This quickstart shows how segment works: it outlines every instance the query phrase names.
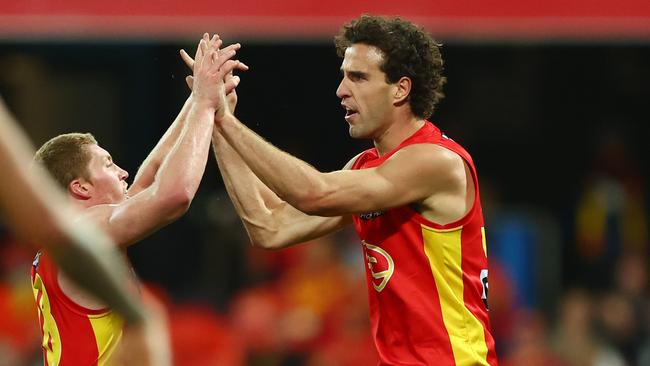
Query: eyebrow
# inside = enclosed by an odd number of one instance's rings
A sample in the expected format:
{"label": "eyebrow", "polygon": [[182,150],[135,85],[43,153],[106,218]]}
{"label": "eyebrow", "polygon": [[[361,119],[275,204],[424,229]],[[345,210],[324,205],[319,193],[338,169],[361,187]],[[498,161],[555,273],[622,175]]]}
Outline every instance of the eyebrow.
{"label": "eyebrow", "polygon": [[346,74],[352,77],[359,78],[368,78],[368,73],[360,71],[346,71],[341,68],[340,70],[342,74]]}

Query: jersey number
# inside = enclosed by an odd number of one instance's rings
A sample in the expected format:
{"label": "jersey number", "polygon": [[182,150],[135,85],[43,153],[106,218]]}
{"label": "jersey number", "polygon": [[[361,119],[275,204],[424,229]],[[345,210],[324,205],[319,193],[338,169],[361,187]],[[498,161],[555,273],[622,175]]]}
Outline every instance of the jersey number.
{"label": "jersey number", "polygon": [[487,269],[483,269],[480,273],[480,278],[482,285],[483,289],[481,297],[486,307],[486,309],[489,309],[487,298],[488,298],[488,292],[489,288],[488,281],[488,271]]}

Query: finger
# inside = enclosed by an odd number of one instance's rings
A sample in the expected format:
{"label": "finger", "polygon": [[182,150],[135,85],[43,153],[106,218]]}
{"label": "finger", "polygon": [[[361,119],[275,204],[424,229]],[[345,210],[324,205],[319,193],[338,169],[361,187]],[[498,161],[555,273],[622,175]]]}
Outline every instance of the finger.
{"label": "finger", "polygon": [[222,46],[221,45],[223,42],[217,34],[214,34],[208,41],[207,39],[207,44],[209,49],[218,49]]}
{"label": "finger", "polygon": [[223,42],[221,39],[217,39],[215,42],[210,44],[209,47],[211,49],[216,50],[214,51],[219,51],[221,46],[222,46]]}
{"label": "finger", "polygon": [[185,79],[186,83],[191,91],[192,89],[193,91],[193,80],[194,80],[193,76],[189,76],[188,74]]}
{"label": "finger", "polygon": [[[231,50],[224,52],[220,52],[218,56],[219,56],[215,63],[215,67],[216,66],[218,70],[222,68],[223,65],[233,57],[237,53],[233,50]],[[227,73],[231,71],[232,70],[226,70],[228,71],[223,71],[221,74],[225,76]]]}
{"label": "finger", "polygon": [[197,49],[196,50],[194,59],[195,61],[196,62],[202,59],[204,55],[203,49],[201,45],[205,42],[202,38],[197,45]]}
{"label": "finger", "polygon": [[212,46],[216,44],[217,44],[218,41],[221,41],[219,36],[216,34],[214,34],[210,39],[209,45],[210,44]]}
{"label": "finger", "polygon": [[218,60],[219,56],[219,55],[217,51],[216,50],[212,50],[211,53],[211,60],[214,65]]}
{"label": "finger", "polygon": [[208,47],[206,41],[202,39],[199,43],[199,47],[201,54],[200,62],[198,58],[196,60],[195,58],[195,63],[199,61],[202,68],[204,64],[205,66],[205,60],[208,53]]}
{"label": "finger", "polygon": [[204,33],[203,38],[202,38],[206,46],[202,51],[204,53],[204,57],[207,52],[207,50],[211,49],[212,40],[211,39],[208,33]]}
{"label": "finger", "polygon": [[215,64],[216,66],[218,59],[219,61],[219,56],[217,51],[213,49],[209,49],[211,50],[208,50],[205,57],[204,58],[204,64],[206,68],[207,72],[212,73],[218,72],[218,69],[215,69]]}
{"label": "finger", "polygon": [[201,48],[200,46],[201,42],[205,41],[205,40],[207,33],[204,33],[203,37],[202,37],[197,46],[194,59],[197,60],[204,55],[204,53]]}
{"label": "finger", "polygon": [[238,61],[238,65],[236,67],[237,70],[246,71],[250,70],[249,69],[249,67],[247,65],[240,61]]}
{"label": "finger", "polygon": [[[230,73],[226,74],[224,78],[224,84],[226,87],[226,93],[230,92],[229,88],[229,84],[233,84],[234,75],[231,71]],[[238,80],[237,82],[234,82],[234,84],[238,84]],[[235,86],[236,88],[236,85]]]}
{"label": "finger", "polygon": [[220,49],[220,53],[231,51],[231,50],[236,51],[240,49],[241,47],[242,46],[238,43],[234,44],[232,44],[222,49]]}
{"label": "finger", "polygon": [[219,73],[224,76],[229,73],[232,73],[235,68],[237,68],[237,67],[240,62],[236,60],[226,60],[221,66],[219,69]]}
{"label": "finger", "polygon": [[191,56],[183,49],[180,50],[180,55],[182,59],[185,63],[190,69],[193,69],[194,65],[194,58],[193,60]]}
{"label": "finger", "polygon": [[238,76],[233,76],[231,77],[225,81],[224,86],[226,96],[227,95],[234,91],[239,84],[241,80]]}

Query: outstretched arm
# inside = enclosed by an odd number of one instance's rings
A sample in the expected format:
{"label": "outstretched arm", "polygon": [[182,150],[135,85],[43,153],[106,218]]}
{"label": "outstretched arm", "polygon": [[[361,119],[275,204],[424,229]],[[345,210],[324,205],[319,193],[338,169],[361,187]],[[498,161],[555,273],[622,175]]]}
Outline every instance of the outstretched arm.
{"label": "outstretched arm", "polygon": [[213,134],[213,145],[218,165],[231,200],[247,231],[253,245],[269,249],[279,249],[290,245],[304,242],[333,232],[350,223],[351,219],[350,215],[330,217],[325,217],[308,215],[300,211],[281,199],[272,191],[255,175],[221,134],[215,130]]}
{"label": "outstretched arm", "polygon": [[180,112],[151,152],[149,154],[138,170],[132,184],[129,188],[128,192],[130,196],[135,195],[152,184],[156,174],[162,163],[177,141],[186,123],[187,117],[192,104],[192,96],[190,95],[184,104]]}
{"label": "outstretched arm", "polygon": [[[281,199],[263,183],[255,175],[219,132],[215,128],[212,139],[215,155],[225,186],[234,206],[246,229],[253,245],[269,249],[277,249],[303,242],[328,234],[351,222],[350,216],[326,217],[308,215],[298,210]],[[237,102],[236,90],[227,93],[226,99],[230,109],[234,112]],[[194,66],[194,60],[182,49],[181,56],[191,70]],[[227,75],[224,82],[228,83],[234,80],[237,85],[240,79],[231,73]],[[193,88],[193,79],[189,76],[187,80],[189,88]]]}
{"label": "outstretched arm", "polygon": [[223,94],[227,86],[223,81],[224,75],[239,67],[239,62],[230,60],[235,54],[235,49],[219,51],[221,41],[213,38],[213,40],[201,40],[200,47],[203,53],[197,60],[194,70],[194,89],[192,93],[188,115],[177,140],[164,158],[156,172],[151,185],[119,204],[94,206],[87,210],[111,236],[119,245],[126,246],[139,240],[156,230],[180,217],[188,208],[198,188],[207,163],[213,126],[213,118],[218,100]]}
{"label": "outstretched arm", "polygon": [[[165,158],[170,152],[178,140],[184,127],[187,123],[187,119],[192,105],[192,95],[190,95],[176,118],[139,168],[133,182],[128,191],[130,196],[135,195],[152,184],[156,174],[163,162]],[[219,51],[220,53],[239,50],[240,44],[233,44]],[[218,40],[218,35],[209,40],[207,33],[202,38],[211,45]],[[228,83],[226,86],[226,93],[230,92],[235,88],[236,84]],[[203,57],[201,47],[197,47],[195,57]],[[248,68],[241,62],[237,67],[243,70]]]}
{"label": "outstretched arm", "polygon": [[219,107],[215,120],[215,128],[229,143],[259,179],[282,199],[301,211],[311,215],[332,216],[369,212],[417,203],[421,203],[428,216],[440,222],[452,222],[462,217],[468,208],[466,198],[469,179],[464,162],[458,154],[434,144],[412,144],[398,151],[377,167],[357,170],[342,170],[326,173],[320,172],[305,162],[275,147],[240,122],[226,107]]}

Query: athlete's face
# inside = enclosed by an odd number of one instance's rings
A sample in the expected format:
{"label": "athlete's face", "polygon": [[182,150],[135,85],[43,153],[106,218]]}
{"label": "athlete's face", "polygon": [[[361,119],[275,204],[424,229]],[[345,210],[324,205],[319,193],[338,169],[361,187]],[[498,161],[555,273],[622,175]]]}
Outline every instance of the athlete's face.
{"label": "athlete's face", "polygon": [[383,53],[378,48],[364,44],[356,43],[346,49],[341,68],[343,78],[336,92],[337,96],[341,99],[341,104],[346,110],[345,119],[348,123],[350,136],[354,138],[366,138],[375,139],[385,132],[391,121],[391,111],[393,107],[393,97],[396,85],[387,83],[385,73],[379,69],[383,59]]}
{"label": "athlete's face", "polygon": [[111,156],[107,151],[95,144],[85,145],[91,156],[88,168],[91,197],[98,204],[109,204],[122,202],[127,196],[127,189],[128,185],[125,181],[129,174],[113,162]]}

